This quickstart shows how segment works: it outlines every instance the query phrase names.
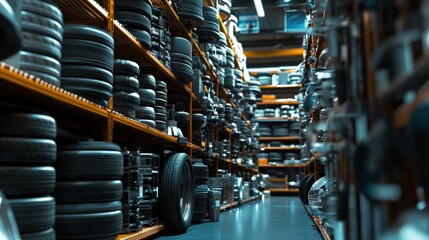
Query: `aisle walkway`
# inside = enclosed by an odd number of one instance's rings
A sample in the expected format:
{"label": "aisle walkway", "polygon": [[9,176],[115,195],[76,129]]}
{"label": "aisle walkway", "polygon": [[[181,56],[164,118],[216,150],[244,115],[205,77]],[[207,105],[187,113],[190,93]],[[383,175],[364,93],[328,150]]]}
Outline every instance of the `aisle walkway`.
{"label": "aisle walkway", "polygon": [[186,234],[175,236],[163,236],[156,239],[162,240],[251,240],[274,240],[278,239],[293,240],[320,240],[321,236],[300,201],[298,197],[278,197],[276,196],[246,204],[239,208],[237,208],[221,213],[220,222],[211,222],[207,220],[200,224],[194,225],[189,228]]}

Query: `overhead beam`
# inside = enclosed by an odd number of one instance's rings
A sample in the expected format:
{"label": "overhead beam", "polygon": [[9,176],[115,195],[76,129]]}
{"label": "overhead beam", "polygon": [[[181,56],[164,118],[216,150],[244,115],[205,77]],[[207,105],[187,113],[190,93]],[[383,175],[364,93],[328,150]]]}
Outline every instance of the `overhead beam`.
{"label": "overhead beam", "polygon": [[244,55],[249,59],[271,58],[282,57],[292,57],[303,56],[303,49],[301,48],[292,48],[290,49],[280,49],[274,50],[254,51],[244,51]]}

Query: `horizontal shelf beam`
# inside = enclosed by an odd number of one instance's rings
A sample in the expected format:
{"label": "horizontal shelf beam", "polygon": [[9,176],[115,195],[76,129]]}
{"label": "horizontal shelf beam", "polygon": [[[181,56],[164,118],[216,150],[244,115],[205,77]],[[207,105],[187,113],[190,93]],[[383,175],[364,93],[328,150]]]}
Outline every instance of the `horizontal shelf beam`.
{"label": "horizontal shelf beam", "polygon": [[293,48],[289,49],[278,49],[274,50],[256,51],[245,51],[244,53],[248,60],[249,59],[270,58],[283,57],[292,57],[303,56],[303,49],[301,48]]}
{"label": "horizontal shelf beam", "polygon": [[290,100],[270,100],[272,101],[267,101],[257,102],[258,107],[259,106],[276,105],[298,105],[299,103],[298,101]]}
{"label": "horizontal shelf beam", "polygon": [[261,168],[302,168],[306,167],[306,164],[293,164],[295,165],[289,164],[259,164],[258,167]]}
{"label": "horizontal shelf beam", "polygon": [[300,84],[287,84],[285,85],[261,85],[260,88],[262,90],[274,90],[279,89],[277,90],[294,89],[300,88],[303,86]]}
{"label": "horizontal shelf beam", "polygon": [[258,140],[261,141],[297,141],[301,140],[301,137],[297,136],[297,137],[290,136],[292,137],[259,137]]}

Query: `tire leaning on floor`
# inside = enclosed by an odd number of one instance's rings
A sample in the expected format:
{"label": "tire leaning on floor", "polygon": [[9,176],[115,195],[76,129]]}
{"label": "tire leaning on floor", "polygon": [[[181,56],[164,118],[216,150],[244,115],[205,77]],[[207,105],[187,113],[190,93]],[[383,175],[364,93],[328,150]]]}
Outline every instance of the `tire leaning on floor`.
{"label": "tire leaning on floor", "polygon": [[194,204],[194,176],[191,163],[187,154],[183,153],[175,153],[175,154],[168,155],[161,172],[160,185],[160,193],[159,197],[160,203],[161,215],[168,230],[177,233],[184,233],[190,225],[192,219]]}

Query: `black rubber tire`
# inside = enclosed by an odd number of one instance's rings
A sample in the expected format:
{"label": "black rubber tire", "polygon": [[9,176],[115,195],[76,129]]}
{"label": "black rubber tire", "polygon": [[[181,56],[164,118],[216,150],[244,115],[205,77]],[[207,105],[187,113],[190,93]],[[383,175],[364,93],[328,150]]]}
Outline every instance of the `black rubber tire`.
{"label": "black rubber tire", "polygon": [[185,84],[192,82],[194,76],[193,74],[193,70],[191,65],[183,64],[185,63],[176,62],[172,62],[172,70],[175,75]]}
{"label": "black rubber tire", "polygon": [[43,164],[49,165],[53,163],[56,159],[56,145],[55,141],[46,139],[24,138],[0,137],[0,163],[10,163],[18,165],[24,164]]}
{"label": "black rubber tire", "polygon": [[211,6],[203,6],[203,12],[205,21],[218,21],[217,15],[218,17],[218,12],[216,8]]}
{"label": "black rubber tire", "polygon": [[151,20],[152,18],[152,5],[146,0],[140,0],[136,1],[130,0],[122,0],[115,2],[115,11],[129,11],[141,13]]}
{"label": "black rubber tire", "polygon": [[[43,66],[44,68],[48,68],[49,70],[44,71],[44,69],[43,69],[38,70],[42,73],[46,73],[51,75],[57,78],[59,78],[61,74],[61,63],[57,60],[51,57],[50,57],[43,55],[24,51],[20,51],[19,56],[20,61],[22,61],[28,63],[35,63],[35,64]],[[21,69],[25,70],[26,69],[20,66]],[[29,69],[33,71],[35,70],[33,69]]]}
{"label": "black rubber tire", "polygon": [[58,239],[83,239],[87,240],[92,239],[115,239],[122,229],[122,211],[118,210],[119,211],[103,212],[93,213],[71,214],[57,214],[56,217],[55,228]]}
{"label": "black rubber tire", "polygon": [[0,135],[3,136],[29,137],[36,138],[40,138],[55,139],[57,135],[57,131],[56,122],[54,118],[50,116],[42,114],[30,113],[3,113],[0,117]]}
{"label": "black rubber tire", "polygon": [[0,167],[0,187],[1,191],[9,197],[12,196],[44,195],[50,193],[54,190],[56,181],[56,176],[54,168],[49,166],[43,167],[25,167],[5,166]]}
{"label": "black rubber tire", "polygon": [[144,106],[140,106],[136,108],[136,118],[140,119],[155,120],[155,109],[152,107]]}
{"label": "black rubber tire", "polygon": [[48,18],[29,12],[25,11],[21,11],[20,15],[21,19],[21,27],[24,32],[34,33],[42,35],[51,37],[62,43],[63,39],[63,25],[58,22],[52,19]]}
{"label": "black rubber tire", "polygon": [[166,122],[162,120],[155,120],[156,125],[156,129],[157,129],[161,131],[165,131],[167,127]]}
{"label": "black rubber tire", "polygon": [[195,180],[195,184],[206,184],[209,176],[208,166],[202,163],[194,163],[192,167],[193,167],[194,174]]}
{"label": "black rubber tire", "polygon": [[127,107],[135,109],[140,103],[140,95],[136,92],[127,93],[129,92],[118,91],[120,92],[114,92],[113,95],[114,103],[116,106]]}
{"label": "black rubber tire", "polygon": [[62,88],[67,89],[74,88],[75,86],[79,86],[91,89],[105,91],[111,94],[113,89],[112,85],[106,82],[95,79],[82,78],[66,77],[62,77],[61,80],[61,84]]}
{"label": "black rubber tire", "polygon": [[204,20],[202,13],[193,13],[190,8],[188,8],[182,7],[180,13],[179,13],[181,21],[183,22],[185,26],[189,29],[197,28],[203,24]]}
{"label": "black rubber tire", "polygon": [[21,28],[16,18],[15,13],[13,9],[16,9],[17,5],[14,1],[3,1],[2,3],[1,10],[2,14],[0,15],[1,29],[0,36],[8,36],[2,38],[2,42],[0,45],[0,59],[4,59],[16,53],[21,48],[22,40]]}
{"label": "black rubber tire", "polygon": [[112,201],[112,202],[90,203],[67,204],[57,204],[56,207],[56,214],[60,215],[61,214],[76,214],[89,213],[108,212],[122,210],[122,205],[121,201]]}
{"label": "black rubber tire", "polygon": [[132,76],[116,75],[114,76],[114,80],[113,87],[114,91],[136,92],[138,92],[139,88],[139,82],[137,78]]}
{"label": "black rubber tire", "polygon": [[156,98],[167,100],[168,98],[167,93],[162,91],[156,91]]}
{"label": "black rubber tire", "polygon": [[192,46],[189,40],[185,38],[179,37],[173,37],[171,41],[172,45],[171,53],[177,53],[182,54],[186,56],[192,56]]}
{"label": "black rubber tire", "polygon": [[23,37],[21,50],[25,51],[35,53],[43,55],[53,58],[60,62],[62,54],[61,55],[62,44],[57,40],[51,37],[43,35],[25,32],[23,32],[22,35]]}
{"label": "black rubber tire", "polygon": [[103,68],[113,73],[114,58],[114,54],[113,49],[103,44],[98,43],[93,41],[86,40],[72,39],[67,39],[65,38],[63,43],[62,54],[62,64],[82,64],[97,67]]}
{"label": "black rubber tire", "polygon": [[139,78],[139,86],[140,88],[147,89],[156,90],[157,86],[157,82],[154,76],[149,74],[141,74]]}
{"label": "black rubber tire", "polygon": [[155,120],[161,121],[165,121],[163,122],[167,121],[167,117],[166,114],[160,113],[156,113],[155,116]]}
{"label": "black rubber tire", "polygon": [[24,61],[20,61],[19,66],[20,64],[20,69],[39,78],[44,81],[59,87],[60,82],[60,78],[61,70],[50,67],[39,63]]}
{"label": "black rubber tire", "polygon": [[300,184],[298,188],[298,195],[300,199],[300,200],[304,205],[304,196],[305,198],[304,192],[304,188],[306,181],[308,181],[309,178],[312,177],[311,174],[307,174],[309,175],[304,176],[300,182]]}
{"label": "black rubber tire", "polygon": [[136,78],[140,75],[140,69],[139,65],[135,62],[130,60],[119,59],[115,59],[114,62],[114,71],[115,77],[118,75],[132,76]]}
{"label": "black rubber tire", "polygon": [[187,55],[179,53],[175,53],[174,52],[170,53],[171,57],[171,61],[174,62],[180,62],[185,64],[193,66],[192,65],[193,63],[192,56]]}
{"label": "black rubber tire", "polygon": [[145,106],[147,106],[154,107],[156,102],[156,95],[154,90],[149,89],[145,89],[141,88],[140,90],[139,88],[140,101],[140,105]]}
{"label": "black rubber tire", "polygon": [[157,80],[156,83],[156,91],[162,91],[166,93],[167,93],[167,84],[166,82],[161,80]]}
{"label": "black rubber tire", "polygon": [[314,178],[314,174],[309,174],[311,175],[312,175],[312,176],[308,178],[308,180],[304,183],[303,190],[303,201],[305,205],[308,205],[308,194],[312,186],[315,181]]}
{"label": "black rubber tire", "polygon": [[139,122],[148,126],[152,128],[156,128],[156,126],[157,126],[155,121],[153,120],[143,119],[139,119]]}
{"label": "black rubber tire", "polygon": [[208,209],[207,210],[208,204],[208,186],[205,184],[199,184],[201,185],[196,185],[194,193],[195,204],[194,207],[194,214],[197,213],[206,213]]}
{"label": "black rubber tire", "polygon": [[49,197],[30,198],[12,199],[8,199],[14,214],[20,233],[30,233],[42,231],[47,230],[53,227],[55,222],[55,202],[54,198],[49,196]]}
{"label": "black rubber tire", "polygon": [[[114,110],[119,113],[129,118],[136,119],[136,114],[135,107],[122,107],[119,105],[114,105]],[[116,103],[119,104],[124,104],[122,103]]]}
{"label": "black rubber tire", "polygon": [[206,120],[205,116],[203,114],[197,113],[193,113],[192,115],[192,119],[193,123],[195,123],[204,124]]}
{"label": "black rubber tire", "polygon": [[107,102],[112,96],[112,92],[107,90],[97,89],[92,87],[82,86],[61,86],[66,90],[76,94],[105,107],[107,107],[108,103]]}
{"label": "black rubber tire", "polygon": [[[187,154],[183,153],[177,153],[168,156],[166,159],[160,175],[160,187],[159,189],[160,193],[159,197],[161,213],[163,217],[163,220],[166,225],[168,230],[179,233],[184,233],[191,224],[193,208],[194,208],[194,177],[191,163]],[[185,204],[189,204],[185,212],[182,212],[180,204],[182,197]],[[183,185],[187,185],[189,191],[181,193]],[[187,172],[187,178],[183,179],[182,173]],[[182,195],[186,193],[186,197]]]}
{"label": "black rubber tire", "polygon": [[150,19],[144,15],[136,12],[130,11],[115,11],[115,17],[119,22],[127,27],[134,27],[149,32],[151,31],[151,27],[152,25]]}
{"label": "black rubber tire", "polygon": [[188,122],[188,124],[190,120],[190,116],[188,112],[181,111],[177,111],[176,113],[175,111],[175,120],[179,122],[179,121],[182,122]]}
{"label": "black rubber tire", "polygon": [[116,201],[121,199],[122,195],[122,182],[119,180],[114,180],[112,181],[85,181],[63,182],[57,182],[57,184],[53,195],[54,195],[58,203],[74,203],[103,202]]}
{"label": "black rubber tire", "polygon": [[121,151],[121,150],[120,146],[114,143],[99,141],[83,141],[85,142],[80,142],[62,145],[58,146],[60,151],[73,150],[91,150],[112,151]]}
{"label": "black rubber tire", "polygon": [[109,33],[102,29],[88,25],[74,24],[66,24],[64,27],[64,39],[68,39],[69,40],[74,39],[85,40],[99,43],[108,47],[111,49],[114,49],[114,41],[112,37]]}
{"label": "black rubber tire", "polygon": [[148,31],[132,27],[127,27],[127,29],[141,44],[144,47],[148,50],[151,50],[152,48],[151,34]]}
{"label": "black rubber tire", "polygon": [[122,153],[119,151],[91,150],[71,150],[67,151],[58,151],[58,158],[56,163],[57,177],[60,180],[111,180],[120,179],[124,173],[123,168],[123,162],[124,162]]}
{"label": "black rubber tire", "polygon": [[21,10],[31,12],[35,14],[36,14],[50,18],[62,24],[63,22],[63,16],[61,11],[56,5],[50,4],[49,3],[37,0],[23,0],[23,4],[22,5]]}
{"label": "black rubber tire", "polygon": [[167,109],[165,107],[161,106],[156,106],[155,109],[155,113],[158,113],[167,114]]}
{"label": "black rubber tire", "polygon": [[156,106],[158,106],[162,107],[167,108],[168,103],[166,102],[168,101],[160,98],[156,98]]}
{"label": "black rubber tire", "polygon": [[192,218],[192,222],[195,223],[197,223],[203,221],[206,217],[206,213],[194,213]]}
{"label": "black rubber tire", "polygon": [[63,64],[62,66],[61,77],[87,78],[92,79],[96,79],[102,81],[103,81],[112,85],[114,77],[112,72],[102,68],[90,66],[82,65],[69,65]]}
{"label": "black rubber tire", "polygon": [[55,240],[56,238],[55,230],[52,228],[50,228],[50,229],[38,232],[34,232],[30,233],[21,234],[21,239],[24,240]]}

